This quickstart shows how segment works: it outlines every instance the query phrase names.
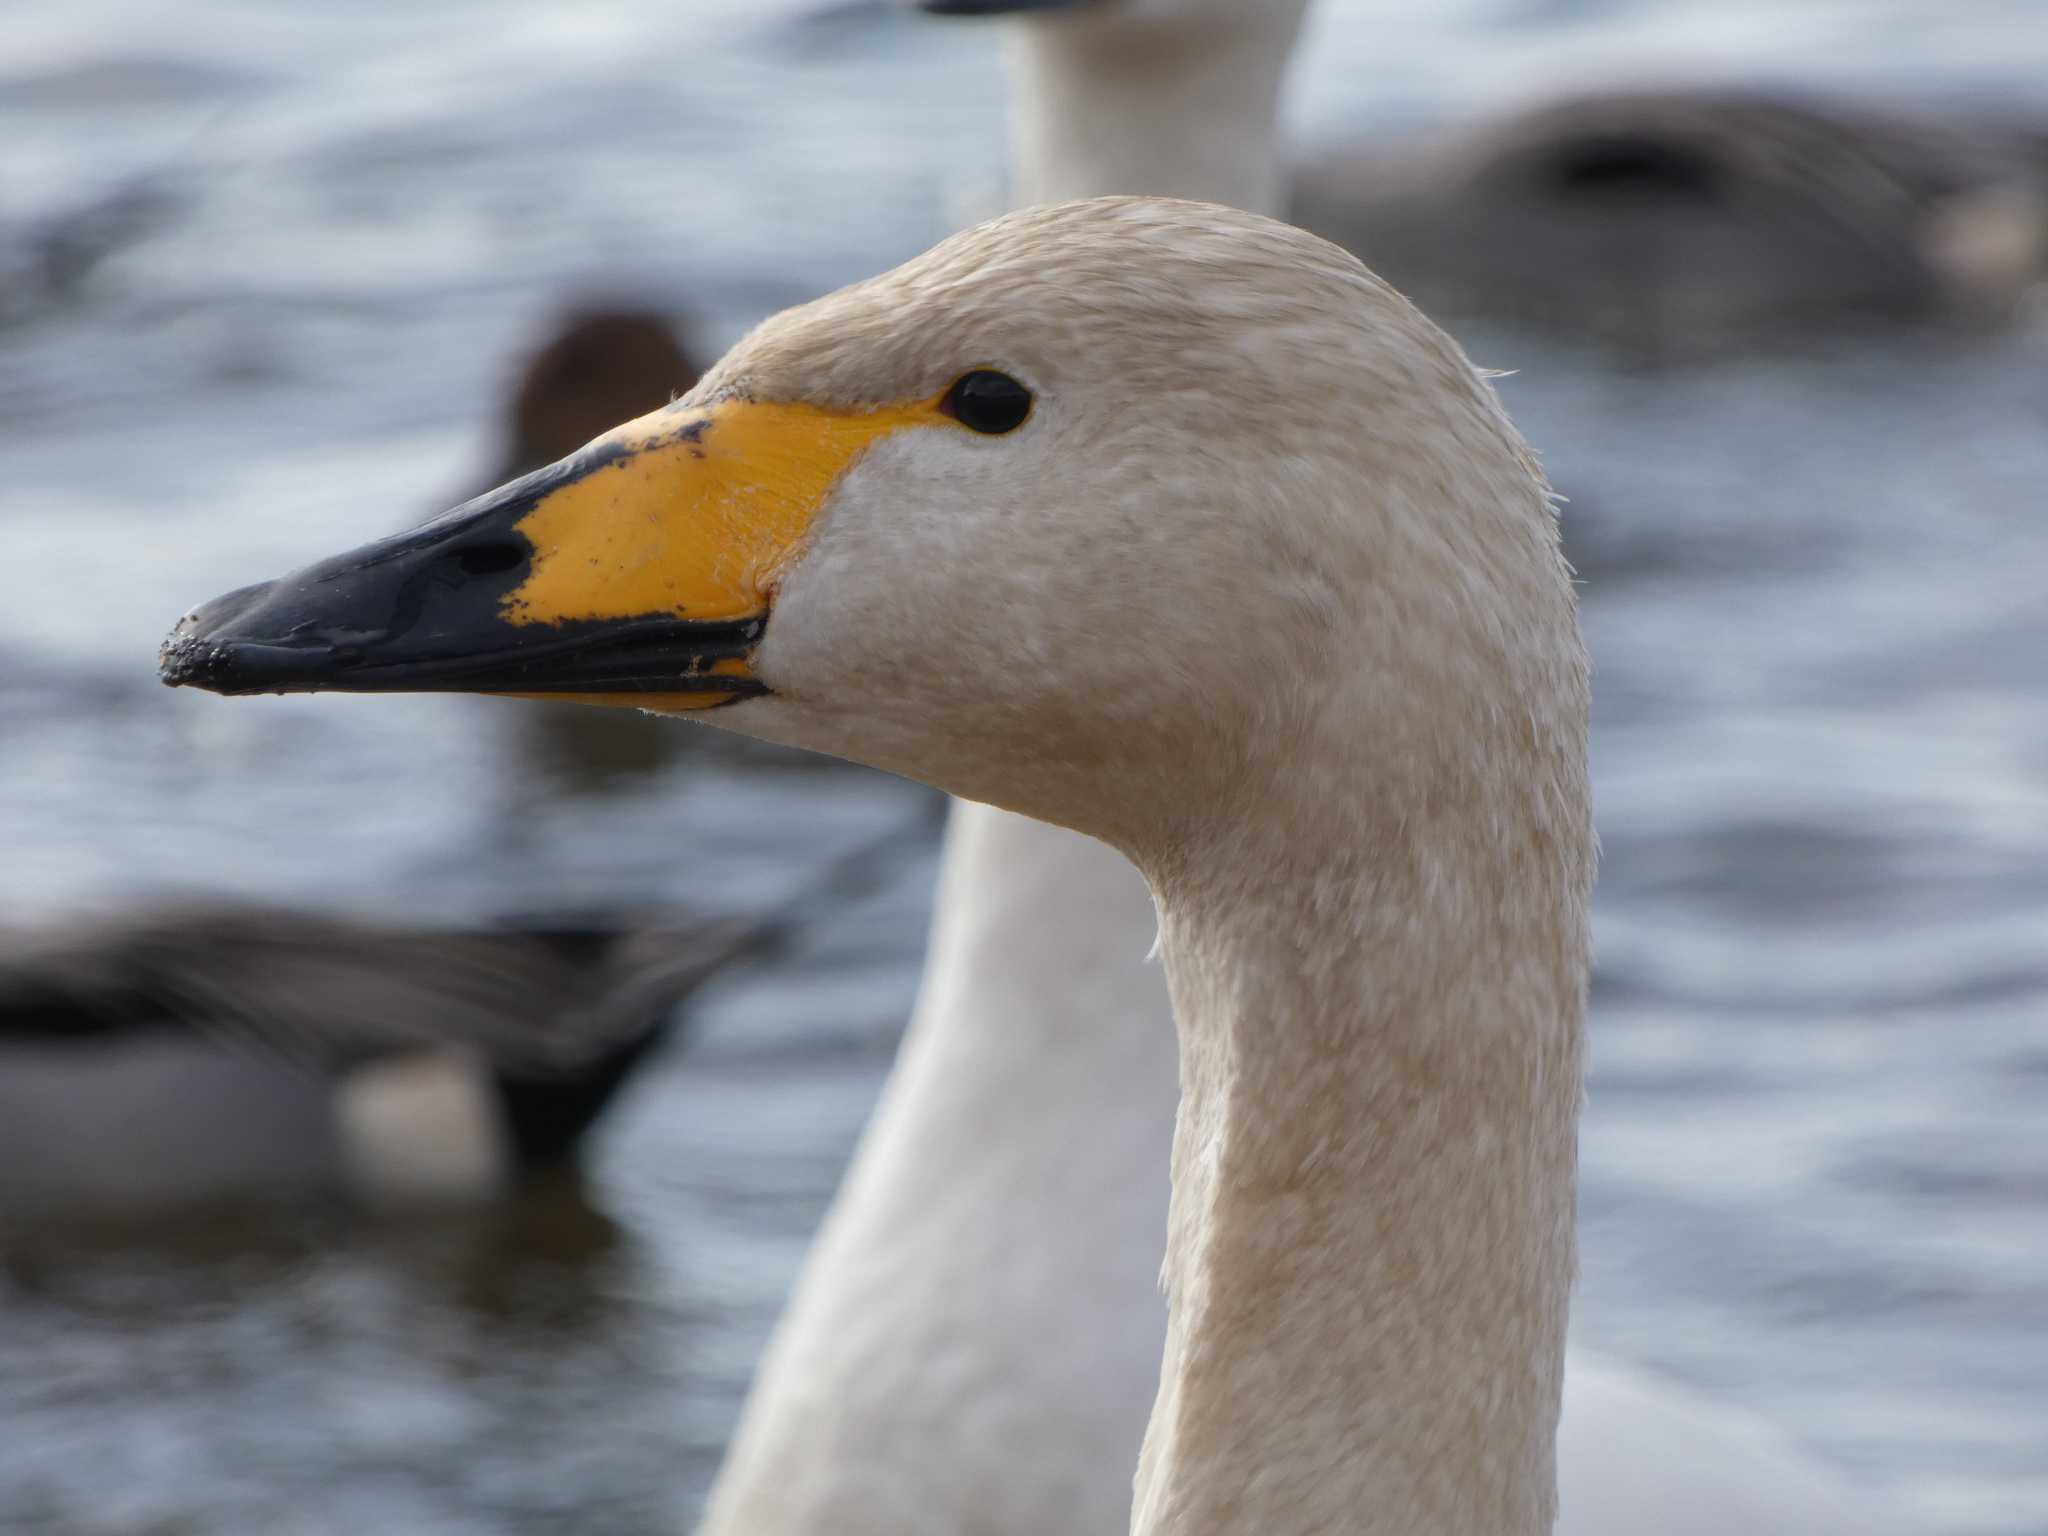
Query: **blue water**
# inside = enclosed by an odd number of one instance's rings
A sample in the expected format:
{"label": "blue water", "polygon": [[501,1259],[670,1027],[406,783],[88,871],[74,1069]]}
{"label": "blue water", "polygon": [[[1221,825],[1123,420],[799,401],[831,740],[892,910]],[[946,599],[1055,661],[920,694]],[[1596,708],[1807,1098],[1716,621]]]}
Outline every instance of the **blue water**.
{"label": "blue water", "polygon": [[[669,8],[434,0],[379,6],[91,1],[0,18],[0,525],[8,545],[0,638],[0,917],[18,920],[193,888],[422,918],[466,917],[542,899],[659,896],[751,907],[795,887],[831,853],[917,812],[916,793],[870,775],[781,775],[690,761],[609,800],[537,809],[520,793],[505,709],[465,700],[213,700],[155,686],[154,644],[185,605],[431,510],[485,470],[506,373],[564,295],[634,293],[675,309],[708,354],[765,311],[891,263],[1001,200],[1000,66],[988,33],[861,10],[719,0]],[[1577,1337],[1769,1414],[1934,1534],[2013,1536],[2048,1522],[2048,643],[2048,343],[2040,336],[1841,342],[1822,352],[1648,374],[1506,332],[1468,334],[1563,489],[1599,678],[1594,762],[1604,842]],[[6,1252],[0,1280],[0,1529],[42,1532],[638,1532],[686,1523],[723,1443],[758,1348],[887,1064],[913,991],[929,896],[929,838],[879,890],[818,930],[789,967],[730,981],[705,1000],[694,1042],[649,1070],[600,1138],[588,1204],[514,1219],[390,1228],[323,1211],[146,1246],[80,1240]],[[1305,139],[1410,127],[1578,85],[1650,78],[1776,80],[2048,114],[2048,25],[2036,4],[1463,1],[1417,7],[1332,2],[1314,25],[1290,115]],[[112,229],[90,271],[48,271],[51,229]]]}

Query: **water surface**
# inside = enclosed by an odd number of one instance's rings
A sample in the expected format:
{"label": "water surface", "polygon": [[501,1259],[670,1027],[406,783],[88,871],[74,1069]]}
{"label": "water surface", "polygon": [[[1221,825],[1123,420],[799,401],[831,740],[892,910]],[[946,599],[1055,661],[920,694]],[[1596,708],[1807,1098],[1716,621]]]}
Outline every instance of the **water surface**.
{"label": "water surface", "polygon": [[[0,916],[25,919],[189,889],[444,921],[548,902],[658,897],[757,909],[860,839],[919,818],[919,793],[875,776],[779,774],[690,763],[609,801],[536,805],[519,780],[503,708],[471,700],[218,700],[155,686],[154,643],[188,603],[401,523],[472,487],[508,366],[564,294],[635,292],[674,308],[711,351],[763,312],[892,263],[1000,198],[999,64],[985,32],[731,0],[669,8],[439,0],[373,7],[93,0],[1,22],[0,507],[12,574],[0,623]],[[1604,841],[1577,1337],[1771,1415],[1934,1533],[2011,1536],[2048,1529],[2048,862],[2048,376],[2041,339],[1861,338],[1794,355],[1647,374],[1509,333],[1469,333],[1562,489],[1598,672],[1594,769]],[[141,1244],[81,1236],[9,1245],[0,1274],[0,1527],[38,1533],[640,1532],[685,1525],[716,1462],[761,1342],[885,1070],[914,989],[929,898],[930,834],[914,831],[896,873],[811,935],[790,966],[722,983],[603,1130],[587,1196],[475,1222],[386,1225],[323,1209]],[[1318,20],[1293,115],[1308,136],[1408,127],[1569,85],[1657,76],[1810,80],[1912,100],[2041,108],[2039,9],[2005,4],[1463,3],[1419,21],[1395,4],[1331,4]]]}

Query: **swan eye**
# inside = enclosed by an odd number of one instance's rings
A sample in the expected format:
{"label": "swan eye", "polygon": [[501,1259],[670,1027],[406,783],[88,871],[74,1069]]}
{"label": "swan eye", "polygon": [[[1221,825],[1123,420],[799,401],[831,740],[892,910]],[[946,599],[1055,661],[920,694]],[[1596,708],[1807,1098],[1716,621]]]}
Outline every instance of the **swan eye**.
{"label": "swan eye", "polygon": [[992,370],[978,369],[967,373],[954,382],[939,405],[940,411],[954,417],[970,429],[986,435],[1001,435],[1012,431],[1024,422],[1032,409],[1033,397],[1027,388],[1009,375]]}

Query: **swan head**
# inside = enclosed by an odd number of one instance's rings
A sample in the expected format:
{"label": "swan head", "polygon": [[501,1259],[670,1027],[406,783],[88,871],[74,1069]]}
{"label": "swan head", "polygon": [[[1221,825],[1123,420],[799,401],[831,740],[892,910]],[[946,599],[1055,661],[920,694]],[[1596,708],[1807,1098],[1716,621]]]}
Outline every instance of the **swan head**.
{"label": "swan head", "polygon": [[1484,737],[1522,740],[1543,713],[1583,714],[1584,675],[1547,490],[1484,379],[1442,333],[1341,249],[1271,220],[1210,205],[1122,197],[1027,210],[959,234],[899,269],[765,321],[681,399],[425,526],[211,602],[183,620],[164,648],[164,679],[225,692],[446,690],[550,695],[706,717],[747,734],[842,755],[1135,847],[1172,841],[1178,820],[1322,770],[1308,746],[1398,764],[1409,794]]}

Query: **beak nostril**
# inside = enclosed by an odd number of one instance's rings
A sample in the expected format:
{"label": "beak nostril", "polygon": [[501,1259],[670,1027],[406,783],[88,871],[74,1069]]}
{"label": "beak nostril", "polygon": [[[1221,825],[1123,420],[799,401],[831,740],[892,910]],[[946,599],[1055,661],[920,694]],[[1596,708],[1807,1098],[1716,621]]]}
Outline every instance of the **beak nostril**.
{"label": "beak nostril", "polygon": [[440,548],[424,568],[423,575],[439,586],[457,590],[471,581],[521,569],[529,563],[531,548],[523,539],[499,538],[491,540]]}
{"label": "beak nostril", "polygon": [[528,557],[528,548],[520,542],[501,541],[469,546],[453,552],[454,561],[463,574],[470,576],[483,576],[502,573],[524,564]]}

